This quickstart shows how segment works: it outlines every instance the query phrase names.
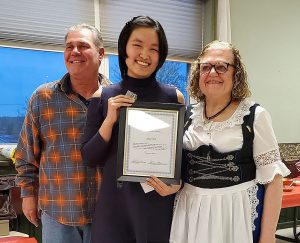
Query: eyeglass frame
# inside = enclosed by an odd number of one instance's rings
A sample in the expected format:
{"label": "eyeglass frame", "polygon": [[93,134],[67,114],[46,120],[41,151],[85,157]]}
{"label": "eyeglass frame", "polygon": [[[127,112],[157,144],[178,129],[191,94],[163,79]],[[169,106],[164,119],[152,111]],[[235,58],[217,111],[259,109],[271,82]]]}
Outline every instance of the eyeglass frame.
{"label": "eyeglass frame", "polygon": [[[228,70],[228,66],[236,67],[235,65],[230,63],[224,62],[218,62],[214,64],[208,63],[202,63],[198,62],[199,70],[200,73],[203,74],[209,74],[211,71],[213,67],[215,71],[215,72],[219,74],[223,74],[227,72]],[[220,64],[220,63],[228,65],[226,67],[226,71],[224,72],[218,72],[215,67],[215,65]],[[211,66],[209,71],[204,73],[200,71],[200,65],[203,64],[209,64]]]}

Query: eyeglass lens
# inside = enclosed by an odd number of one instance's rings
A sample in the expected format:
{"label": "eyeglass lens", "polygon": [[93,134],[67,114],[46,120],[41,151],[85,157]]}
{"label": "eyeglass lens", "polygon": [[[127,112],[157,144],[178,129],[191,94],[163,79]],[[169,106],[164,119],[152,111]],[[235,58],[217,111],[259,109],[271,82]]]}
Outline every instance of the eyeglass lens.
{"label": "eyeglass lens", "polygon": [[221,74],[227,72],[228,68],[228,64],[227,63],[219,62],[221,63],[217,63],[213,65],[209,63],[200,63],[200,72],[205,74],[210,72],[213,66],[215,70],[218,74]]}

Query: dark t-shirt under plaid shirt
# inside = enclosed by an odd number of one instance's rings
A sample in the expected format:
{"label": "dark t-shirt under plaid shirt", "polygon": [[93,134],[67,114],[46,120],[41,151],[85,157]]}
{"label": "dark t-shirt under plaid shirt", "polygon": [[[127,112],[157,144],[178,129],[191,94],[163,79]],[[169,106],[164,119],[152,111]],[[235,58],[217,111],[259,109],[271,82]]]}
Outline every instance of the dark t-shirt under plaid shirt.
{"label": "dark t-shirt under plaid shirt", "polygon": [[[81,141],[81,136],[83,135],[87,112],[87,106],[78,95],[74,94],[70,88],[70,78],[68,73],[59,81],[45,84],[39,87],[33,94],[30,100],[27,112],[21,132],[15,155],[18,174],[16,178],[17,185],[21,186],[21,197],[33,196],[38,194],[39,202],[39,207],[46,213],[62,224],[77,226],[91,223],[93,216],[95,203],[100,182],[101,176],[97,169],[90,168],[83,165],[80,151]],[[100,75],[100,80],[102,85],[106,86],[109,82],[104,76]]]}

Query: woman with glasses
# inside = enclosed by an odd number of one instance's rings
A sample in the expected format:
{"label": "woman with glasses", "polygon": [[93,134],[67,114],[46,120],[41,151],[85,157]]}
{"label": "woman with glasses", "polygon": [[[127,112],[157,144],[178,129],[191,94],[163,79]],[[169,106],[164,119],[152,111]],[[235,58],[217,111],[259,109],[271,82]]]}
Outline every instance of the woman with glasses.
{"label": "woman with glasses", "polygon": [[187,120],[185,126],[183,158],[183,188],[178,194],[172,225],[170,243],[251,243],[255,242],[264,243],[275,243],[275,232],[281,206],[282,188],[282,177],[288,175],[289,171],[281,161],[277,143],[272,126],[269,114],[264,108],[249,100],[250,92],[247,80],[247,74],[238,50],[231,44],[225,42],[213,41],[205,47],[198,58],[192,66],[190,88],[190,95],[199,102],[187,108]]}

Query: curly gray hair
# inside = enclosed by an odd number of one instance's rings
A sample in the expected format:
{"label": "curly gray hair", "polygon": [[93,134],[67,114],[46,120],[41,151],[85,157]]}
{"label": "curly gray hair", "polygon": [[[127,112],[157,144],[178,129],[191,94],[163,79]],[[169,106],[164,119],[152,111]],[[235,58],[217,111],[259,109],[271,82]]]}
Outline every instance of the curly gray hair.
{"label": "curly gray hair", "polygon": [[233,44],[226,42],[215,40],[205,46],[202,51],[198,57],[193,63],[191,68],[190,77],[190,83],[189,92],[192,97],[197,101],[201,101],[205,100],[205,96],[200,89],[199,85],[200,69],[199,71],[200,66],[199,65],[202,57],[204,56],[208,49],[213,48],[229,48],[232,52],[234,57],[234,61],[233,65],[235,66],[234,73],[234,77],[232,93],[232,100],[241,100],[250,97],[251,93],[247,79],[247,74],[245,66],[242,61],[239,51]]}

